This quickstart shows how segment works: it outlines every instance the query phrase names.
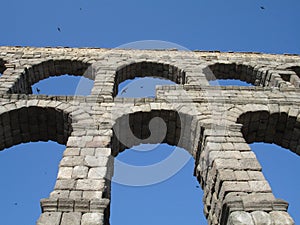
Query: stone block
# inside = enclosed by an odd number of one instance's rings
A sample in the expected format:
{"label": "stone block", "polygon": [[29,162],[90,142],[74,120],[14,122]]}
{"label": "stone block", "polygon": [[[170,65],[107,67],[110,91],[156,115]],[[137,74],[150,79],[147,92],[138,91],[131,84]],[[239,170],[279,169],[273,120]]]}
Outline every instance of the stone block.
{"label": "stone block", "polygon": [[86,199],[92,200],[93,199],[101,199],[102,197],[103,192],[101,191],[83,191],[83,198]]}
{"label": "stone block", "polygon": [[68,147],[64,152],[64,156],[79,156],[79,154],[80,148],[74,148]]}
{"label": "stone block", "polygon": [[78,199],[81,199],[83,196],[83,191],[70,191],[69,198],[72,199],[76,199],[74,200]]}
{"label": "stone block", "polygon": [[269,214],[263,211],[255,211],[251,213],[251,215],[255,225],[273,225],[271,218]]}
{"label": "stone block", "polygon": [[81,223],[81,218],[82,214],[79,212],[71,212],[69,213],[63,213],[62,218],[60,225],[80,225]]}
{"label": "stone block", "polygon": [[72,178],[75,179],[80,179],[87,178],[88,173],[88,169],[89,170],[87,166],[75,166],[72,173]]}
{"label": "stone block", "polygon": [[271,192],[271,188],[268,182],[266,181],[250,181],[248,182],[250,187],[251,191],[256,192]]}
{"label": "stone block", "polygon": [[75,180],[71,179],[67,180],[57,180],[55,186],[55,190],[73,190],[75,186]]}
{"label": "stone block", "polygon": [[95,148],[82,148],[80,151],[80,155],[85,156],[89,155],[92,156],[95,154]]}
{"label": "stone block", "polygon": [[76,189],[78,190],[89,191],[99,191],[103,190],[104,186],[104,180],[102,179],[97,179],[99,180],[93,179],[81,179],[77,181]]}
{"label": "stone block", "polygon": [[240,211],[236,211],[231,213],[228,219],[227,225],[255,225],[250,214],[246,212]]}
{"label": "stone block", "polygon": [[84,156],[64,156],[60,163],[61,168],[62,167],[72,167],[80,165],[83,165],[84,160]]}
{"label": "stone block", "polygon": [[84,213],[82,217],[81,224],[82,225],[103,225],[103,223],[104,215],[101,213]]}
{"label": "stone block", "polygon": [[272,211],[274,212],[270,212],[270,216],[272,220],[273,224],[271,225],[295,225],[295,224],[293,220],[287,212],[281,211]]}
{"label": "stone block", "polygon": [[88,173],[88,178],[95,179],[104,178],[106,177],[107,169],[106,167],[93,167],[95,168],[91,168]]}
{"label": "stone block", "polygon": [[90,156],[85,156],[84,163],[85,166],[92,167],[101,167],[106,166],[109,158],[107,157]]}
{"label": "stone block", "polygon": [[73,168],[71,167],[60,167],[59,169],[57,178],[60,179],[71,179],[72,175]]}
{"label": "stone block", "polygon": [[77,212],[89,212],[90,210],[89,200],[87,199],[77,199],[75,200],[74,211]]}
{"label": "stone block", "polygon": [[43,212],[37,222],[37,225],[60,225],[61,218],[62,214],[61,212],[45,212],[44,214]]}

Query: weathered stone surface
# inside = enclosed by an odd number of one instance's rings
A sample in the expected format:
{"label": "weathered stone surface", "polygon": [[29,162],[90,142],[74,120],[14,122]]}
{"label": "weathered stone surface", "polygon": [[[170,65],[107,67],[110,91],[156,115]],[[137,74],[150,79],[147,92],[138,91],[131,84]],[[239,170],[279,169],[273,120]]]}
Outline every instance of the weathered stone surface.
{"label": "weathered stone surface", "polygon": [[87,213],[83,214],[82,218],[81,225],[102,225],[103,223],[103,214],[97,213]]}
{"label": "weathered stone surface", "polygon": [[272,211],[274,212],[270,212],[270,215],[272,219],[274,225],[293,225],[295,224],[293,220],[287,212],[279,211]]}
{"label": "weathered stone surface", "polygon": [[251,215],[255,225],[272,225],[272,221],[270,215],[268,213],[261,211],[255,211],[251,213]]}
{"label": "weathered stone surface", "polygon": [[60,222],[62,214],[61,212],[45,212],[44,214],[43,212],[37,222],[37,225],[60,225]]}
{"label": "weathered stone surface", "polygon": [[79,212],[73,212],[69,213],[63,213],[61,223],[59,224],[64,225],[80,225],[81,223],[81,215],[83,215]]}
{"label": "weathered stone surface", "polygon": [[227,225],[255,225],[250,214],[246,212],[241,211],[238,211],[231,213],[228,220]]}
{"label": "weathered stone surface", "polygon": [[[292,224],[291,220],[286,211],[287,203],[274,198],[269,185],[262,174],[260,165],[247,143],[258,142],[276,143],[300,155],[300,97],[300,81],[299,74],[300,56],[292,55],[274,55],[251,53],[194,52],[172,51],[70,48],[44,48],[0,47],[0,72],[2,73],[0,85],[0,150],[21,143],[52,140],[67,146],[61,161],[55,188],[48,199],[41,199],[42,213],[39,223],[55,225],[62,224],[107,224],[108,215],[103,214],[109,202],[110,194],[110,181],[113,174],[113,157],[127,148],[142,143],[159,143],[163,141],[185,148],[196,160],[195,173],[204,191],[204,210],[210,225],[223,224],[269,224],[271,218],[273,224]],[[40,80],[60,74],[70,74],[84,76],[95,81],[90,96],[48,96],[31,94],[31,86]],[[137,75],[154,76],[175,81],[178,85],[157,86],[155,98],[115,98],[118,84],[124,80],[133,78]],[[239,79],[255,85],[255,87],[222,87],[210,86],[208,81],[217,79]],[[156,135],[156,132],[149,133],[149,122],[154,117],[161,117],[161,124],[167,125],[166,134]],[[156,128],[152,131],[164,130]]]}

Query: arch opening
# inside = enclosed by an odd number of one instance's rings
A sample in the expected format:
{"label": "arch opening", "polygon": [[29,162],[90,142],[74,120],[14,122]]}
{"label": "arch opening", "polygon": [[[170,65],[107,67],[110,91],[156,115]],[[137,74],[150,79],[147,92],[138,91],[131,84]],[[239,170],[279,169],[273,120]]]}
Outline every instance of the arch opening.
{"label": "arch opening", "polygon": [[[68,138],[72,130],[70,116],[62,111],[54,108],[30,106],[32,107],[23,107],[0,114],[0,151],[0,163],[2,180],[7,183],[2,190],[9,188],[9,193],[1,200],[8,204],[2,207],[9,211],[6,215],[11,215],[13,209],[14,215],[18,213],[16,217],[23,217],[26,224],[34,224],[41,212],[39,201],[49,195],[50,192],[54,186],[56,179],[58,164],[60,160]],[[9,221],[5,224],[11,224],[14,218],[5,218]]]}
{"label": "arch opening", "polygon": [[[254,70],[252,66],[233,63],[229,64],[223,63],[216,63],[214,64],[209,66],[204,69],[204,73],[205,73],[207,79],[211,85],[217,85],[219,80],[220,85],[222,85],[227,82],[232,83],[228,85],[230,85],[251,86],[249,85],[260,86],[265,86],[265,81],[264,81],[262,76],[259,72]],[[239,81],[241,82],[243,83],[239,83]]]}
{"label": "arch opening", "polygon": [[247,143],[252,144],[250,143],[256,142],[273,143],[282,147],[289,149],[296,154],[300,155],[300,123],[295,116],[292,116],[284,112],[280,113],[270,113],[266,111],[257,111],[255,112],[250,112],[243,114],[238,118],[237,122],[243,124],[242,132]]}
{"label": "arch opening", "polygon": [[[133,224],[143,224],[147,225],[154,224],[170,224],[179,225],[188,223],[192,225],[201,224],[205,224],[206,220],[203,214],[203,206],[201,202],[203,194],[202,190],[196,178],[192,176],[194,167],[194,161],[187,151],[181,148],[181,154],[191,158],[180,171],[170,178],[162,182],[148,186],[128,186],[120,184],[116,182],[112,182],[111,212],[110,221],[110,225]],[[171,146],[166,144],[162,144],[149,151],[137,151],[133,149],[128,149],[117,156],[117,160],[133,165],[142,167],[157,163],[170,155],[174,150],[175,146]],[[134,174],[122,173],[115,165],[115,175],[119,176],[130,176],[133,180],[142,178],[143,174]],[[149,176],[156,176],[164,171],[153,171]],[[151,145],[140,145],[140,149],[148,149],[152,147]]]}
{"label": "arch opening", "polygon": [[93,80],[91,80],[85,77],[76,76],[72,75],[65,74],[65,75],[50,77],[42,80],[32,85],[32,93],[35,94],[58,95],[71,96],[83,96],[90,95],[93,85]]}
{"label": "arch opening", "polygon": [[144,77],[142,78],[137,78],[126,80],[119,84],[117,97],[129,97],[133,98],[135,97],[142,98],[140,97],[151,98],[155,98],[156,86],[157,85],[176,85],[176,83],[170,80],[158,78],[150,77]]}
{"label": "arch opening", "polygon": [[117,71],[115,77],[113,96],[115,97],[118,93],[118,88],[119,84],[126,80],[135,79],[133,78],[140,77],[152,77],[165,79],[170,80],[177,84],[185,84],[185,76],[186,78],[185,71],[184,71],[175,66],[171,65],[168,64],[144,61],[144,62],[133,63],[120,68]]}
{"label": "arch opening", "polygon": [[55,109],[49,107],[45,108],[34,106],[29,107],[25,107],[6,112],[0,115],[0,150],[11,147],[18,144],[30,142],[45,141],[54,141],[60,144],[66,144],[68,138],[72,131],[71,123],[71,119],[69,115],[60,110]]}
{"label": "arch opening", "polygon": [[[285,170],[288,168],[283,168],[285,164],[290,166],[286,167],[291,167],[299,165],[300,158],[295,156],[295,154],[300,155],[300,124],[296,116],[291,115],[284,112],[278,113],[270,113],[267,111],[258,111],[256,112],[248,112],[241,115],[237,121],[242,124],[242,132],[245,139],[257,156],[262,165],[263,171],[264,174],[274,189],[274,194],[279,197],[289,201],[290,205],[288,212],[296,219],[298,214],[295,211],[299,212],[299,203],[294,203],[294,199],[298,192],[298,190],[290,188],[286,185],[296,180],[293,178],[298,176],[296,175],[298,169],[293,169]],[[280,174],[286,178],[286,182],[280,178]],[[279,173],[275,172],[279,170],[281,171]],[[293,194],[292,199],[290,194]],[[290,165],[290,164],[294,163],[294,165]],[[285,174],[283,175],[283,170]]]}
{"label": "arch opening", "polygon": [[38,64],[34,65],[24,71],[14,85],[9,91],[9,93],[15,93],[32,94],[32,85],[40,81],[50,77],[65,75],[81,76],[89,79],[94,81],[94,75],[91,68],[89,63],[85,63],[81,61],[73,60],[49,60]]}
{"label": "arch opening", "polygon": [[211,86],[253,86],[253,85],[244,81],[237,80],[233,79],[217,79],[215,80],[210,80],[209,83]]}
{"label": "arch opening", "polygon": [[[206,223],[201,202],[203,193],[197,179],[193,175],[195,162],[192,158],[193,150],[199,144],[191,142],[195,138],[196,140],[195,130],[191,130],[191,126],[192,118],[187,115],[182,115],[177,112],[170,110],[153,110],[149,112],[139,112],[123,116],[115,122],[112,140],[112,154],[115,158],[114,169],[114,175],[112,178],[111,189],[111,209],[110,224],[115,225],[127,223],[138,224],[170,223],[175,224],[182,224],[189,220],[189,224],[199,224],[199,221]],[[163,120],[159,122],[166,124],[164,137],[162,139],[160,134],[156,136],[154,132],[158,132],[162,129],[151,125],[151,121],[158,117]],[[169,164],[173,162],[170,158],[175,157],[174,162],[181,161],[179,167]],[[178,169],[169,174],[168,171],[175,168]],[[128,142],[123,140],[132,139]]]}

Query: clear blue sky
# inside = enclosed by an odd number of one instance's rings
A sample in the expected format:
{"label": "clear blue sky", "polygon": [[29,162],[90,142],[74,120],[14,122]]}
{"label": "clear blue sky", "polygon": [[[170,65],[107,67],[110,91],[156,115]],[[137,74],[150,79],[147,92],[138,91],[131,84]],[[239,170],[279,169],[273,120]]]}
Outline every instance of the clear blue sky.
{"label": "clear blue sky", "polygon": [[[101,47],[114,48],[130,42],[144,40],[159,40],[173,42],[192,50],[253,51],[271,53],[300,53],[300,31],[299,27],[300,15],[300,2],[296,0],[253,0],[249,1],[231,0],[227,1],[195,0],[180,1],[162,0],[143,1],[139,0],[120,1],[98,0],[59,0],[46,1],[30,0],[26,1],[13,0],[1,2],[1,26],[0,45],[37,46]],[[39,214],[39,199],[47,197],[54,185],[57,169],[64,147],[55,143],[43,144],[23,144],[0,152],[0,173],[1,179],[0,198],[1,224],[12,225],[33,224]],[[192,159],[183,170],[170,179],[160,184],[140,188],[113,184],[113,195],[112,225],[169,224],[198,224],[203,219],[201,206],[202,202],[201,190],[196,187],[197,183],[192,176]],[[299,157],[285,150],[275,148],[269,149],[267,145],[252,146],[264,168],[265,175],[270,180],[273,190],[277,197],[287,200],[291,203],[290,210],[295,219],[296,223],[300,223],[299,211],[300,207],[299,181],[297,172],[300,168]],[[145,153],[126,151],[118,157],[124,160],[140,160],[148,154],[156,160],[172,151],[171,147],[162,146],[163,150],[157,150]],[[39,83],[43,94],[52,94],[47,88],[52,86],[46,83],[44,87]],[[265,6],[264,10],[259,8]]]}

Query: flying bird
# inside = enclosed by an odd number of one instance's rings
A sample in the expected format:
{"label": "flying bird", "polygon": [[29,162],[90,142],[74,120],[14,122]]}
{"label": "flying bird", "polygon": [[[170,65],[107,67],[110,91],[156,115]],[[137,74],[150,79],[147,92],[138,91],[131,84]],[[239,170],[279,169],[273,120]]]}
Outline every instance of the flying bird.
{"label": "flying bird", "polygon": [[57,29],[60,33],[61,32],[61,28],[59,27],[57,27]]}
{"label": "flying bird", "polygon": [[82,10],[82,8],[79,9]]}
{"label": "flying bird", "polygon": [[140,86],[140,88],[143,88],[143,86]]}
{"label": "flying bird", "polygon": [[196,188],[200,188],[201,187],[197,185]]}
{"label": "flying bird", "polygon": [[37,93],[39,94],[40,93],[40,89],[38,88],[36,88]]}
{"label": "flying bird", "polygon": [[121,95],[125,93],[126,93],[126,92],[128,88],[126,88],[122,90]]}
{"label": "flying bird", "polygon": [[260,9],[265,10],[265,7],[264,6],[260,6]]}

